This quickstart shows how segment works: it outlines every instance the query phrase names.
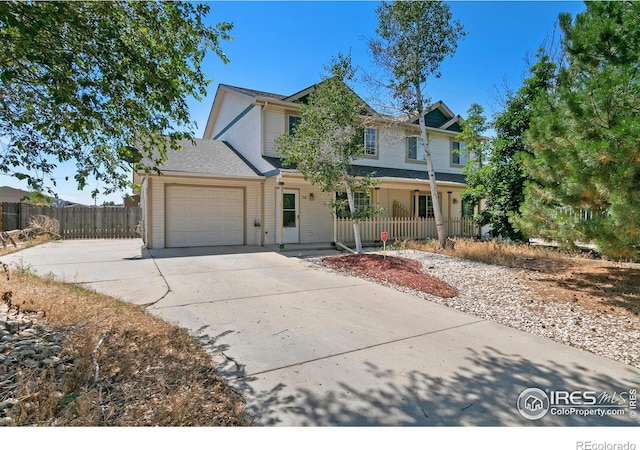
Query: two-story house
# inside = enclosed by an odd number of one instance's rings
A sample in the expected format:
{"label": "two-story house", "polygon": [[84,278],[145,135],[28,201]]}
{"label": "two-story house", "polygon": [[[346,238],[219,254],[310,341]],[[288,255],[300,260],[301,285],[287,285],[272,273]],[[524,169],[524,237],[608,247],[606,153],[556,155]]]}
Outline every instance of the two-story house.
{"label": "two-story house", "polygon": [[[283,167],[274,143],[277,136],[291,132],[298,120],[298,103],[313,90],[313,86],[288,96],[219,84],[202,139],[183,142],[184,151],[170,153],[160,175],[137,175],[142,184],[141,201],[144,211],[144,241],[151,248],[228,245],[326,244],[353,241],[348,220],[338,218],[327,205],[333,193],[325,193],[305,180],[297,171]],[[352,164],[355,176],[373,172],[381,182],[370,192],[356,193],[356,205],[371,202],[384,210],[376,219],[362,223],[363,241],[376,241],[381,231],[387,231],[390,239],[436,237],[432,202],[425,161],[416,118],[407,120],[379,117],[364,130],[363,142],[365,157]],[[439,196],[446,229],[450,236],[473,233],[473,227],[460,197],[466,181],[461,171],[466,162],[463,143],[456,141],[461,119],[442,102],[436,102],[424,112],[428,129],[429,145],[435,169]]]}

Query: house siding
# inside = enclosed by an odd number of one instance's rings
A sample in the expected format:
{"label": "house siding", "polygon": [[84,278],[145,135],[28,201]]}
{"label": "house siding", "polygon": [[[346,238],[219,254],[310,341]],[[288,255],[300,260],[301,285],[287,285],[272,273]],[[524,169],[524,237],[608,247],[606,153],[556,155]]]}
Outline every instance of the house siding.
{"label": "house siding", "polygon": [[[426,171],[426,164],[423,162],[411,162],[406,160],[406,140],[409,134],[402,130],[394,130],[387,128],[380,128],[378,131],[379,136],[378,149],[378,159],[365,158],[354,161],[354,165],[385,167],[409,170],[422,170]],[[449,135],[440,134],[436,132],[429,132],[429,149],[431,154],[435,172],[454,173],[458,174],[462,173],[462,168],[458,167],[451,167],[450,161],[451,141],[452,137]]]}
{"label": "house siding", "polygon": [[286,132],[285,128],[286,114],[284,109],[276,109],[268,107],[264,109],[263,113],[264,115],[264,155],[271,157],[279,157],[275,149],[275,139]]}
{"label": "house siding", "polygon": [[264,232],[264,245],[273,245],[277,243],[276,222],[276,194],[278,185],[275,177],[266,179],[264,189],[264,222],[263,226]]}
{"label": "house siding", "polygon": [[262,115],[260,107],[254,107],[216,138],[227,142],[240,153],[261,173],[265,173],[273,170],[273,167],[262,158],[261,150],[261,143]]}
{"label": "house siding", "polygon": [[216,121],[213,125],[211,136],[211,139],[219,133],[230,123],[248,107],[253,104],[253,100],[247,96],[229,91],[226,91],[224,95],[221,105],[216,117]]}
{"label": "house siding", "polygon": [[[328,205],[332,194],[322,192],[317,188],[304,180],[287,178],[285,176],[283,189],[297,190],[299,197],[299,243],[329,243],[333,241],[333,214]],[[265,184],[265,232],[264,241],[265,245],[279,244],[279,237],[276,225],[279,221],[279,204],[277,197],[280,191],[275,178],[270,178]],[[311,193],[315,199],[311,201]]]}
{"label": "house siding", "polygon": [[[410,134],[403,129],[394,129],[381,125],[378,129],[378,158],[364,158],[354,161],[354,165],[392,168],[408,170],[426,170],[426,165],[422,162],[411,162],[406,160],[406,139]],[[264,156],[273,157],[279,156],[275,150],[275,139],[286,131],[286,115],[291,112],[274,107],[268,107],[263,110]],[[430,142],[429,144],[435,172],[462,174],[462,167],[452,167],[450,163],[451,155],[451,144],[452,136],[431,131],[429,135]]]}
{"label": "house siding", "polygon": [[166,247],[165,238],[166,231],[165,224],[165,213],[166,209],[165,192],[166,186],[176,184],[183,185],[238,188],[244,188],[245,214],[245,245],[260,245],[260,227],[254,226],[254,222],[261,222],[261,208],[260,181],[233,180],[229,179],[218,179],[194,177],[155,176],[150,177],[151,181],[147,195],[147,201],[149,205],[153,204],[151,210],[150,241],[146,244],[151,248],[159,249]]}

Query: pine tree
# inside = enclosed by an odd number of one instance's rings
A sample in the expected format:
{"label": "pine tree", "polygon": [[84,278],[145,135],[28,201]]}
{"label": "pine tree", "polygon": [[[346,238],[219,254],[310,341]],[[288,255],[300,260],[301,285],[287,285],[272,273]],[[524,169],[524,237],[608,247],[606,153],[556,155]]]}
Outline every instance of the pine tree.
{"label": "pine tree", "polygon": [[[486,189],[485,184],[489,168],[487,165],[488,153],[490,146],[490,141],[484,137],[484,133],[490,128],[484,113],[484,107],[474,102],[469,108],[467,112],[467,118],[461,121],[462,132],[457,135],[456,139],[466,143],[465,150],[469,156],[467,163],[463,170],[466,177],[467,187],[463,192],[462,197],[463,202],[480,207],[481,202],[486,198]],[[480,216],[476,216],[477,221]]]}
{"label": "pine tree", "polygon": [[572,20],[568,14],[560,15],[560,25],[564,33],[564,45],[569,61],[559,69],[557,84],[533,105],[529,130],[525,136],[533,155],[523,160],[524,168],[532,180],[527,186],[519,226],[527,232],[559,241],[564,246],[573,246],[578,241],[594,241],[603,254],[615,258],[637,257],[640,240],[640,96],[640,2],[588,2],[585,11]]}

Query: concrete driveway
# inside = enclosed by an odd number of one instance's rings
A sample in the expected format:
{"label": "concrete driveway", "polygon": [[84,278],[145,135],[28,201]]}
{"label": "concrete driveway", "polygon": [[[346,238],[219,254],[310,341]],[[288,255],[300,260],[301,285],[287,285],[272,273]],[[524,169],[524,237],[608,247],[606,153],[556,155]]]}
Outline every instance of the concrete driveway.
{"label": "concrete driveway", "polygon": [[639,425],[640,420],[627,408],[622,415],[578,415],[587,410],[577,405],[572,414],[554,415],[550,412],[537,421],[522,417],[516,406],[520,393],[527,388],[539,388],[547,393],[563,391],[590,391],[619,394],[640,387],[640,371],[629,366],[441,306],[375,283],[321,269],[294,256],[250,247],[142,250],[140,240],[116,241],[57,241],[2,258],[6,262],[28,266],[41,274],[51,273],[68,281],[77,282],[134,303],[145,305],[151,312],[187,329],[214,354],[220,370],[245,395],[256,425],[418,425],[492,426],[511,425]]}

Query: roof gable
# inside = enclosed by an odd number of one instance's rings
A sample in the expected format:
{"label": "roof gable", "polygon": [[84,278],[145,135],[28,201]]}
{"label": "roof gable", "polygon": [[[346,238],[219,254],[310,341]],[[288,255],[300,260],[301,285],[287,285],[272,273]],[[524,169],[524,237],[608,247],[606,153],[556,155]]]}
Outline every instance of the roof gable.
{"label": "roof gable", "polygon": [[[310,86],[284,99],[286,101],[298,103],[302,103],[307,104],[309,95],[313,93],[316,89],[318,85],[322,84],[324,82],[321,82]],[[356,96],[358,100],[362,105],[362,115],[375,115],[377,114],[373,108],[369,105],[348,86],[343,82],[347,88],[353,92]]]}
{"label": "roof gable", "polygon": [[[455,115],[447,105],[443,101],[439,101],[432,104],[427,108],[426,108],[424,113],[425,123],[427,127],[435,128],[448,131],[459,132],[463,131],[460,125],[461,118],[459,115]],[[420,123],[418,117],[414,115],[409,119],[409,123],[416,124]]]}

